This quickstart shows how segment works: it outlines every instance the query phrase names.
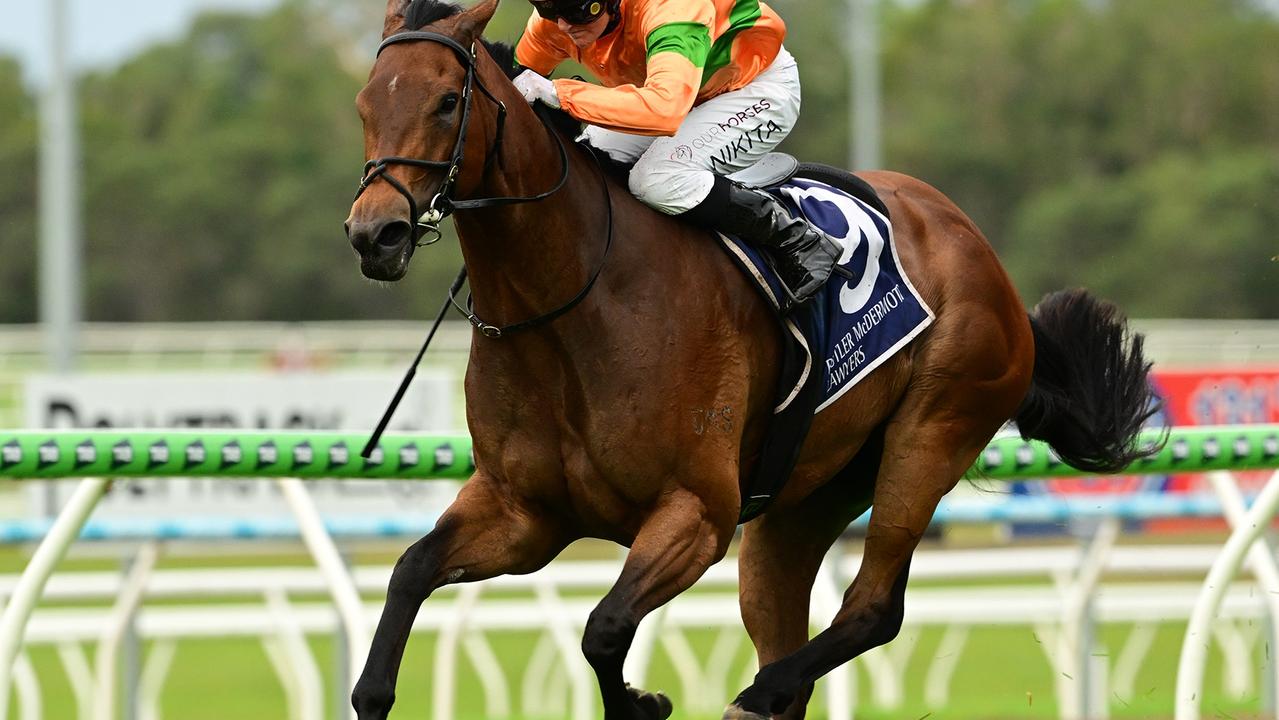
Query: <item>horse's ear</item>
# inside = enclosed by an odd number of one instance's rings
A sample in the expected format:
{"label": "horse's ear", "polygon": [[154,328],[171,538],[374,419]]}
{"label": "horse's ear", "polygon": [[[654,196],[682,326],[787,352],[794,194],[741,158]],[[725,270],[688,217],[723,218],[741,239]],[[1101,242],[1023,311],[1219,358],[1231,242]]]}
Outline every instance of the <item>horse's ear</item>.
{"label": "horse's ear", "polygon": [[465,11],[462,15],[457,26],[457,30],[467,41],[472,42],[478,41],[481,37],[487,24],[492,18],[499,4],[499,0],[483,0]]}
{"label": "horse's ear", "polygon": [[403,15],[410,0],[388,0],[384,20],[383,39],[396,31],[403,25]]}

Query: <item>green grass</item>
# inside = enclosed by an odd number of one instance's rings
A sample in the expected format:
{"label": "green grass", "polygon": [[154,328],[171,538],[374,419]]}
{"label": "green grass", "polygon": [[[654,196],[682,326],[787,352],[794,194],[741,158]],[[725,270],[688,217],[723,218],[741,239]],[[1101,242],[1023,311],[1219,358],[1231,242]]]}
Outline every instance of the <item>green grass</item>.
{"label": "green grass", "polygon": [[[904,706],[897,708],[877,708],[870,702],[870,681],[863,666],[857,663],[858,717],[870,720],[937,718],[991,719],[1056,717],[1055,680],[1036,633],[1029,628],[986,627],[973,629],[952,680],[950,701],[945,708],[930,708],[923,701],[924,677],[941,639],[941,628],[905,629],[899,642],[916,640],[904,680]],[[284,692],[258,640],[226,639],[181,640],[161,698],[163,717],[185,720],[275,720],[288,717]],[[1120,719],[1172,717],[1175,667],[1185,626],[1170,622],[1159,626],[1156,640],[1141,669],[1131,697],[1111,696],[1110,716]],[[395,718],[430,718],[435,636],[423,634],[411,638],[401,672]],[[29,652],[41,682],[45,718],[75,718],[75,710],[68,680],[54,649],[40,646]],[[537,638],[536,632],[492,634],[487,637],[508,678],[514,717],[530,717],[520,706],[521,683]],[[1221,657],[1215,649],[1210,653],[1203,707],[1204,717],[1239,718],[1260,717],[1261,703],[1258,697],[1228,698],[1221,691]],[[717,706],[691,712],[682,696],[681,685],[663,651],[659,649],[645,686],[666,691],[676,703],[676,718],[717,720]],[[486,716],[479,679],[464,659],[459,670],[457,720],[477,720]],[[331,638],[318,636],[310,641],[324,682],[332,683],[335,666]],[[721,705],[740,689],[740,680],[747,671],[751,651],[743,635]],[[1131,627],[1119,625],[1100,628],[1098,654],[1117,654]],[[688,639],[701,660],[708,655],[717,631],[707,629],[688,632]],[[119,567],[109,560],[79,559],[66,564],[83,569]],[[18,552],[0,552],[0,570],[13,570],[24,559]],[[254,564],[297,564],[305,560],[296,556],[253,558]],[[809,717],[824,718],[822,687],[820,683]],[[1270,648],[1258,642],[1253,665],[1259,669]],[[186,558],[165,560],[168,566],[187,565]],[[326,709],[334,699],[331,685],[324,694]],[[94,646],[85,645],[86,656],[92,661]],[[445,596],[427,602],[449,602]]]}
{"label": "green grass", "polygon": [[[927,708],[922,700],[924,671],[941,632],[925,630],[905,678],[905,705],[895,709],[876,708],[866,700],[870,683],[863,669],[858,669],[858,685],[863,697],[857,708],[858,717],[873,720],[893,718],[1055,718],[1054,679],[1029,629],[976,629],[953,679],[951,701],[946,708]],[[162,698],[163,717],[187,720],[274,720],[287,717],[284,693],[260,644],[254,640],[221,639],[181,641]],[[1113,718],[1171,718],[1174,664],[1180,645],[1180,626],[1162,625],[1154,648],[1140,674],[1133,698],[1110,698]],[[400,678],[394,717],[422,718],[431,717],[431,670],[435,638],[418,635],[409,644]],[[69,684],[53,649],[41,646],[30,653],[42,684],[45,718],[75,718],[75,710]],[[517,703],[522,673],[536,638],[531,632],[489,638],[511,682],[515,717],[525,717]],[[1221,696],[1219,657],[1209,663],[1208,685],[1202,705],[1204,717],[1238,718],[1261,717],[1258,698],[1230,699]],[[459,680],[457,720],[478,720],[485,717],[479,681],[464,663]],[[676,717],[716,720],[719,712],[688,713],[681,710],[680,684],[660,653],[647,685],[668,692],[676,702]],[[312,640],[318,666],[326,682],[331,680],[333,664],[332,645],[327,639]],[[711,633],[691,633],[694,646],[704,653],[710,645]],[[1107,628],[1103,634],[1105,641],[1119,640],[1126,628]],[[811,717],[823,718],[820,683]],[[747,650],[743,647],[737,659],[745,666]],[[326,690],[326,707],[332,693]]]}
{"label": "green grass", "polygon": [[[862,663],[857,663],[858,717],[870,720],[1052,718],[1057,716],[1055,679],[1037,634],[1029,627],[984,627],[972,629],[952,679],[950,699],[945,708],[930,708],[924,701],[924,678],[941,641],[942,628],[906,629],[896,645],[915,642],[903,681],[904,705],[885,709],[872,704],[870,679]],[[163,717],[184,720],[235,718],[239,720],[275,720],[288,717],[284,692],[258,640],[224,638],[181,641],[162,696]],[[1110,715],[1119,720],[1172,717],[1175,673],[1184,625],[1177,623],[1160,624],[1154,644],[1138,674],[1131,696],[1110,695]],[[430,718],[435,637],[422,633],[411,638],[401,673],[395,718]],[[282,544],[277,552],[236,557],[223,548],[213,555],[162,555],[160,568],[305,566],[311,560],[298,549]],[[54,648],[38,647],[29,652],[41,682],[45,719],[75,718],[75,707],[67,677]],[[489,634],[488,639],[506,674],[515,717],[531,717],[520,705],[520,691],[537,633]],[[1260,718],[1262,702],[1258,697],[1230,698],[1222,693],[1222,659],[1215,647],[1210,651],[1202,709],[1204,718]],[[644,686],[666,691],[676,703],[676,718],[717,720],[719,707],[692,709],[684,697],[681,683],[661,648]],[[480,720],[485,712],[479,679],[464,659],[459,670],[457,720]],[[743,633],[720,705],[732,698],[748,673],[751,651]],[[120,570],[118,557],[80,552],[61,563],[60,570]],[[332,684],[335,668],[331,637],[314,637],[310,641],[322,679]],[[1132,627],[1117,625],[1100,627],[1097,653],[1116,657]],[[362,565],[392,563],[399,547],[380,543],[352,552],[352,559]],[[25,550],[0,547],[0,572],[19,572],[29,559]],[[617,549],[601,544],[579,544],[570,550],[574,559],[618,557]],[[686,633],[696,655],[705,660],[718,632],[710,629]],[[250,601],[244,598],[204,597],[164,603],[170,605]],[[1253,668],[1260,668],[1272,650],[1264,640],[1253,651]],[[824,697],[820,683],[809,717],[824,718]],[[446,589],[427,602],[450,603],[454,590]],[[973,586],[973,580],[952,583],[922,582],[917,586]],[[327,709],[334,700],[331,684],[323,695]],[[291,597],[294,602],[325,601],[325,597]],[[519,591],[487,592],[488,597],[519,595]],[[95,648],[90,643],[82,648],[91,662]]]}

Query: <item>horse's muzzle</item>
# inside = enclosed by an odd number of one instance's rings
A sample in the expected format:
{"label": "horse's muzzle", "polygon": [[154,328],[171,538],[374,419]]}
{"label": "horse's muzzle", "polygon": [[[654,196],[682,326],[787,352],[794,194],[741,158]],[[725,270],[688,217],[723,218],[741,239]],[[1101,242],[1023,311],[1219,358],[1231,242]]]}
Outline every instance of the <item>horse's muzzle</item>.
{"label": "horse's muzzle", "polygon": [[348,221],[345,226],[348,238],[361,259],[361,272],[370,279],[385,281],[396,281],[403,277],[414,249],[413,235],[410,223],[401,219],[380,218],[367,221]]}

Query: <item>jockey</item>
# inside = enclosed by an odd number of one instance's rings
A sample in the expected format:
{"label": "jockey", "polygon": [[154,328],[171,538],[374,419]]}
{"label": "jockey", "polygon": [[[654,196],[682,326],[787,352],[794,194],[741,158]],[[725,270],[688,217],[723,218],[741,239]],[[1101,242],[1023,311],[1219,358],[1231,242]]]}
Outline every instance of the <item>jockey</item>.
{"label": "jockey", "polygon": [[[682,217],[700,226],[722,230],[767,250],[791,297],[784,300],[783,310],[809,299],[825,282],[843,249],[802,219],[794,219],[772,195],[730,182],[724,175],[748,167],[775,148],[792,129],[800,110],[800,83],[796,61],[782,46],[786,25],[772,9],[757,0],[531,0],[535,9],[516,48],[516,59],[526,69],[514,82],[525,98],[562,109],[588,125],[581,139],[618,161],[635,164],[629,178],[630,191],[641,201],[666,214]],[[545,78],[566,58],[579,62],[603,82],[603,87],[575,79]]]}

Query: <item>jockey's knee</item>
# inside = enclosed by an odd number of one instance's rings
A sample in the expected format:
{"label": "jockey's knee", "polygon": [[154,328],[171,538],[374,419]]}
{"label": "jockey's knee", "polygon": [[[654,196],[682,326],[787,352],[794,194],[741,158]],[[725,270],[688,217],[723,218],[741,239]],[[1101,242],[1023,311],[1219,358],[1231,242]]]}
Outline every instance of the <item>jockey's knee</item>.
{"label": "jockey's knee", "polygon": [[633,195],[646,204],[666,214],[675,215],[689,210],[705,198],[713,182],[713,175],[710,171],[689,167],[664,157],[656,158],[645,155],[634,165],[629,177],[629,187]]}

